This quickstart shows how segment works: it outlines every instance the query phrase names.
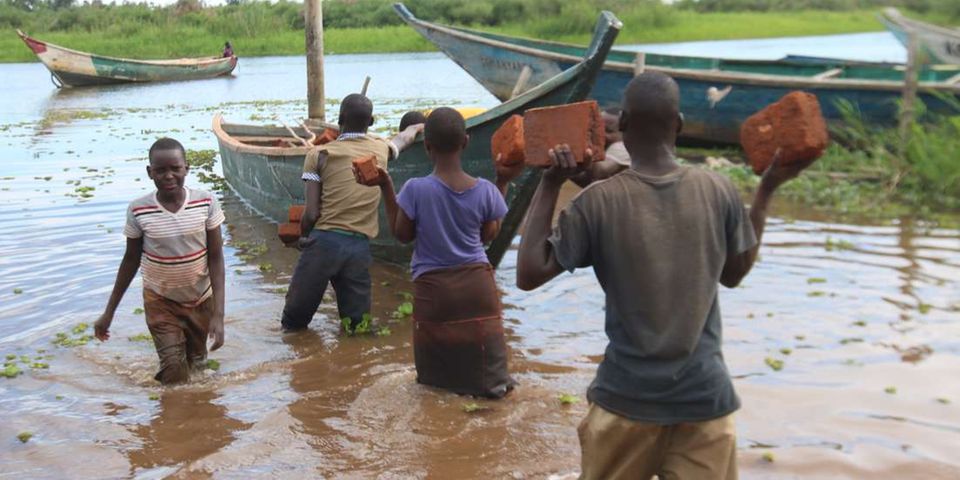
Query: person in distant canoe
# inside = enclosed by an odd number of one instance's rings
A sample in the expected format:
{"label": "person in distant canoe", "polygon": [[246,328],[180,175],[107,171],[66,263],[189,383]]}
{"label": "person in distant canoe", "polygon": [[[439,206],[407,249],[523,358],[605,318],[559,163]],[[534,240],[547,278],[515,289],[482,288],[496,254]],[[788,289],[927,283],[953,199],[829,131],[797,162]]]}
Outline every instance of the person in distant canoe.
{"label": "person in distant canoe", "polygon": [[224,48],[222,53],[222,57],[226,58],[234,56],[234,52],[231,44],[228,40],[227,42],[225,42]]}
{"label": "person in distant canoe", "polygon": [[624,94],[619,124],[632,167],[608,179],[590,184],[563,209],[551,236],[551,222],[562,183],[589,167],[589,159],[579,167],[568,145],[558,145],[549,152],[554,166],[544,171],[528,212],[517,260],[517,285],[524,290],[533,290],[565,271],[592,266],[605,295],[605,330],[610,342],[587,393],[591,405],[578,430],[582,452],[582,479],[643,479],[658,478],[732,479],[737,477],[735,428],[732,413],[741,406],[722,356],[718,284],[734,289],[754,265],[765,225],[767,207],[776,189],[814,160],[782,166],[777,158],[764,174],[748,214],[732,181],[710,170],[681,165],[675,160],[675,142],[683,124],[679,111],[679,89],[675,81],[662,73],[647,71],[630,81]]}
{"label": "person in distant canoe", "polygon": [[301,236],[293,246],[301,250],[286,297],[281,319],[282,329],[286,332],[306,329],[317,310],[329,282],[335,290],[339,317],[346,331],[350,333],[369,330],[371,302],[371,280],[369,269],[372,261],[369,243],[379,232],[378,209],[381,195],[379,189],[358,185],[354,178],[352,160],[372,154],[381,168],[386,169],[388,160],[392,160],[411,142],[416,133],[399,134],[391,141],[366,133],[373,122],[373,104],[366,96],[351,93],[341,101],[338,120],[339,134],[336,140],[317,146],[309,151],[305,158],[302,176],[305,190],[305,209],[301,221]]}
{"label": "person in distant canoe", "polygon": [[150,147],[147,174],[153,181],[157,190],[135,200],[129,204],[124,234],[127,239],[125,252],[105,311],[94,324],[95,337],[102,341],[108,340],[115,311],[129,285],[141,266],[143,277],[143,301],[146,321],[160,360],[160,369],[155,378],[164,384],[182,383],[188,380],[190,368],[202,365],[207,355],[206,340],[212,339],[211,351],[220,348],[224,342],[224,265],[221,230],[224,215],[214,195],[205,191],[186,188],[184,184],[188,171],[183,145],[171,138],[161,138]]}
{"label": "person in distant canoe", "polygon": [[[472,177],[462,170],[461,156],[468,141],[463,117],[453,108],[437,108],[427,118],[424,133],[424,146],[434,165],[433,173],[426,177],[408,179],[398,197],[394,193],[393,183],[386,170],[380,169],[378,178],[366,184],[380,186],[392,233],[401,243],[416,241],[411,266],[415,287],[413,312],[414,322],[414,355],[418,382],[463,394],[500,398],[513,389],[515,383],[509,375],[499,292],[484,247],[498,235],[507,207],[504,198],[509,182],[523,169],[522,165],[498,172],[495,184],[485,179]],[[356,181],[364,182],[358,172]]]}

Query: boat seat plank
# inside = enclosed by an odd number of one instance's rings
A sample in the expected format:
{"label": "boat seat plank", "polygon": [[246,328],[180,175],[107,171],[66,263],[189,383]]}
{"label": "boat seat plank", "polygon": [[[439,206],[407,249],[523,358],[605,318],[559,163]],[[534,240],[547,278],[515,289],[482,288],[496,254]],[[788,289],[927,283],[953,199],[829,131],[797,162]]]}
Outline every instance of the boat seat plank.
{"label": "boat seat plank", "polygon": [[833,68],[820,73],[813,76],[814,79],[818,80],[822,80],[831,78],[835,78],[841,75],[845,71],[841,68]]}

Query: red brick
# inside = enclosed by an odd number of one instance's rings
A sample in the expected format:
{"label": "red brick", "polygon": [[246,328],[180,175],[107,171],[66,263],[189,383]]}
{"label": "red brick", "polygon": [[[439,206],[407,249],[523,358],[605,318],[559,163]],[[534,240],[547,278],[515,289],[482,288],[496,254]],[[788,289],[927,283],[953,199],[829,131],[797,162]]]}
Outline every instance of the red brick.
{"label": "red brick", "polygon": [[288,212],[288,221],[291,223],[299,223],[305,211],[305,205],[290,205]]}
{"label": "red brick", "polygon": [[524,162],[524,141],[523,118],[519,115],[511,115],[493,135],[491,139],[492,157],[495,161],[500,154],[500,163],[503,165],[512,166]]}
{"label": "red brick", "polygon": [[299,222],[295,222],[291,223],[283,223],[278,226],[278,235],[281,241],[286,244],[294,242],[300,237],[301,227]]}
{"label": "red brick", "polygon": [[748,118],[741,126],[740,139],[746,156],[755,173],[762,174],[769,166],[777,149],[781,148],[781,162],[788,164],[819,158],[823,153],[829,141],[826,124],[821,112],[817,97],[806,92],[794,91]]}
{"label": "red brick", "polygon": [[532,109],[525,112],[523,125],[526,165],[544,167],[551,164],[547,151],[562,143],[568,144],[578,163],[583,162],[585,150],[592,149],[594,161],[601,161],[604,157],[604,146],[605,142],[604,125],[597,102],[587,101],[558,106]]}
{"label": "red brick", "polygon": [[375,180],[379,177],[379,173],[376,155],[368,155],[363,157],[357,158],[352,161],[355,169],[359,172],[361,179],[365,182],[370,182]]}
{"label": "red brick", "polygon": [[324,131],[313,140],[313,145],[322,145],[330,142],[335,140],[339,135],[339,131],[335,129],[331,128],[325,128]]}

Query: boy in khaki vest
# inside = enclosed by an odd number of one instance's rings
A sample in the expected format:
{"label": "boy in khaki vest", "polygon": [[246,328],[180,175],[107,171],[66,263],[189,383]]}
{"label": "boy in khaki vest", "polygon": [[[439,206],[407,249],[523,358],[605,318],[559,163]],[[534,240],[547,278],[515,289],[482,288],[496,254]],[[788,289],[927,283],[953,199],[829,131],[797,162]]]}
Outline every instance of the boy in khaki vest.
{"label": "boy in khaki vest", "polygon": [[296,245],[301,251],[287,294],[281,321],[284,332],[306,329],[320,303],[329,281],[335,290],[339,315],[350,332],[368,322],[371,303],[370,251],[369,240],[378,234],[378,208],[381,196],[380,189],[357,184],[352,169],[352,159],[375,154],[379,166],[386,169],[388,160],[396,156],[400,148],[386,140],[366,133],[373,122],[371,101],[361,94],[350,94],[342,100],[339,113],[340,136],[336,139],[311,151],[306,155],[302,177],[304,182],[306,208],[301,221],[301,236]]}

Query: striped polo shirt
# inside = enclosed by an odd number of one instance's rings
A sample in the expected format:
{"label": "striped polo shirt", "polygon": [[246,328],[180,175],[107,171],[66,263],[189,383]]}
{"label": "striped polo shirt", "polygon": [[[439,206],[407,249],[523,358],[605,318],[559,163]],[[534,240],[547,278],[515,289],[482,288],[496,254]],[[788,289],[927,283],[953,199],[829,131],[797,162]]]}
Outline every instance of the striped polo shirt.
{"label": "striped polo shirt", "polygon": [[197,306],[212,295],[212,287],[208,269],[206,231],[219,227],[224,220],[224,215],[215,197],[209,192],[185,188],[185,201],[178,212],[170,212],[160,205],[155,191],[131,202],[128,208],[124,235],[129,238],[143,238],[143,252],[141,260],[141,268],[144,288],[164,297],[187,306]]}

